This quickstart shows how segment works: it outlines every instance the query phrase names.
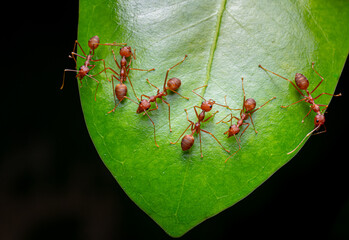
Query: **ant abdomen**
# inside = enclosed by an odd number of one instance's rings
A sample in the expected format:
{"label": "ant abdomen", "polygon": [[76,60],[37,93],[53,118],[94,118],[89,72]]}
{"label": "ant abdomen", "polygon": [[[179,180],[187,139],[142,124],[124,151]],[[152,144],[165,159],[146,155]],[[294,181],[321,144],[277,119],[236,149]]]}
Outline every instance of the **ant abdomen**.
{"label": "ant abdomen", "polygon": [[296,84],[298,87],[299,88],[303,90],[306,90],[307,89],[309,85],[309,81],[308,80],[303,74],[297,73],[296,72],[295,79]]}
{"label": "ant abdomen", "polygon": [[194,137],[191,135],[185,135],[182,139],[181,143],[181,147],[183,151],[187,151],[188,150],[193,146],[194,142]]}
{"label": "ant abdomen", "polygon": [[94,50],[99,46],[100,40],[98,36],[93,36],[90,40],[89,38],[88,45],[91,50]]}
{"label": "ant abdomen", "polygon": [[244,106],[247,112],[248,111],[252,111],[256,106],[256,101],[252,98],[250,98],[246,100],[244,104]]}
{"label": "ant abdomen", "polygon": [[167,85],[168,89],[173,90],[177,90],[181,85],[181,80],[177,78],[174,77],[174,78],[169,79],[167,83]]}
{"label": "ant abdomen", "polygon": [[127,86],[125,84],[121,83],[120,83],[116,85],[115,88],[115,94],[119,101],[120,101],[126,96],[127,92]]}

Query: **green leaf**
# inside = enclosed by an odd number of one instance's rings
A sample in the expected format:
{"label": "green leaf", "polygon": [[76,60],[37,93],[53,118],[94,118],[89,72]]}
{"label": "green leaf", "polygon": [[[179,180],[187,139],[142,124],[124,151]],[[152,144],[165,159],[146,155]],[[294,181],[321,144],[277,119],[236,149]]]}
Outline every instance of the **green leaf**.
{"label": "green leaf", "polygon": [[[95,35],[99,36],[102,43],[123,42],[136,49],[137,59],[132,62],[132,67],[144,69],[157,68],[153,72],[130,71],[130,78],[137,94],[154,95],[157,91],[146,82],[146,78],[161,89],[167,69],[189,55],[184,62],[170,71],[169,76],[180,78],[183,84],[177,91],[191,100],[187,100],[171,93],[165,98],[171,105],[171,124],[173,132],[169,131],[168,106],[158,100],[159,110],[148,113],[156,125],[156,136],[159,148],[154,145],[153,126],[148,117],[136,113],[137,105],[126,99],[113,113],[107,114],[114,106],[112,83],[107,81],[103,73],[95,77],[102,82],[97,90],[97,101],[93,101],[97,83],[89,78],[84,79],[80,92],[82,106],[89,133],[102,160],[129,197],[170,235],[177,238],[201,222],[238,202],[249,194],[292,158],[288,153],[314,128],[314,111],[301,123],[309,108],[309,104],[303,102],[284,109],[280,107],[297,101],[302,97],[290,83],[259,68],[259,64],[293,81],[296,72],[303,73],[310,81],[310,91],[321,81],[310,66],[315,61],[315,68],[325,79],[313,96],[325,92],[333,94],[348,53],[348,42],[349,3],[344,0],[263,1],[257,0],[225,1],[154,1],[148,0],[126,1],[81,0],[78,39],[87,53],[87,40]],[[252,115],[258,135],[251,125],[241,138],[241,150],[225,164],[225,160],[229,155],[210,135],[202,133],[203,158],[200,157],[199,137],[195,134],[195,143],[190,151],[183,152],[179,143],[171,146],[170,141],[176,141],[188,125],[184,108],[188,109],[190,120],[197,122],[193,107],[201,104],[202,99],[192,93],[193,89],[206,84],[206,88],[199,89],[198,93],[207,99],[211,98],[224,105],[224,95],[230,107],[241,108],[243,96],[240,77],[244,77],[246,97],[255,99],[258,107],[272,97],[277,97]],[[227,138],[223,133],[228,130],[229,124],[214,124],[231,112],[215,104],[211,113],[220,110],[213,118],[202,125],[202,129],[212,132],[222,144],[232,152],[237,150],[238,146],[234,138]],[[118,53],[117,47],[101,46],[96,51],[94,59],[104,58],[107,65],[118,71],[113,59],[112,48]],[[327,94],[316,100],[320,104],[328,104],[331,99]],[[97,73],[103,69],[102,64],[97,63],[91,74]],[[135,99],[128,80],[128,97]],[[84,59],[79,59],[78,66],[83,65]],[[239,116],[239,111],[231,111],[234,115]]]}

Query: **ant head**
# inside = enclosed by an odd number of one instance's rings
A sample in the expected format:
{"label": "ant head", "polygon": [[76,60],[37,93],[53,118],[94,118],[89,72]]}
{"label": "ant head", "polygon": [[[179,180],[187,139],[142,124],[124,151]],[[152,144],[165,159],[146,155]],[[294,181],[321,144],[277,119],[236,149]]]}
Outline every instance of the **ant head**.
{"label": "ant head", "polygon": [[314,119],[314,123],[316,127],[323,125],[324,125],[325,121],[325,116],[322,114],[317,114]]}
{"label": "ant head", "polygon": [[143,112],[147,110],[151,107],[151,105],[149,101],[145,99],[144,98],[141,102],[140,100],[139,106],[137,110],[137,113],[139,113]]}
{"label": "ant head", "polygon": [[212,108],[215,103],[215,101],[211,99],[210,99],[207,101],[202,102],[201,107],[202,110],[206,112],[209,112]]}
{"label": "ant head", "polygon": [[256,101],[252,98],[247,99],[244,103],[244,106],[247,112],[248,111],[252,111],[256,106]]}
{"label": "ant head", "polygon": [[124,46],[126,47],[122,47],[120,50],[120,55],[126,57],[126,58],[131,56],[132,54],[131,47],[129,46]]}
{"label": "ant head", "polygon": [[304,90],[306,90],[307,89],[309,85],[309,81],[308,80],[303,74],[297,73],[296,72],[295,79],[296,85],[297,85],[299,89]]}
{"label": "ant head", "polygon": [[228,137],[238,134],[240,130],[238,126],[235,124],[234,124],[230,126],[228,134]]}
{"label": "ant head", "polygon": [[91,50],[93,50],[97,48],[99,46],[100,40],[98,36],[94,36],[88,41],[88,45]]}

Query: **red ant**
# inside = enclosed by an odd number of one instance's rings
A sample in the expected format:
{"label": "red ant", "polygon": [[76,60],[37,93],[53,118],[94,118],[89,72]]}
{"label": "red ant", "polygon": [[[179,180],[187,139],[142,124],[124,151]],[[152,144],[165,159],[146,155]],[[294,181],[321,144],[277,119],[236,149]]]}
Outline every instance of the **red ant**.
{"label": "red ant", "polygon": [[[74,59],[74,60],[77,65],[77,61],[75,57],[76,56],[87,60],[85,62],[79,69],[80,70],[66,69],[64,71],[63,80],[62,85],[60,89],[62,90],[64,86],[65,74],[66,71],[78,72],[76,76],[79,80],[81,84],[80,88],[81,86],[82,88],[82,80],[85,76],[89,77],[97,82],[97,85],[95,93],[95,101],[96,99],[96,93],[100,82],[96,79],[94,77],[105,71],[111,68],[106,68],[104,59],[97,59],[95,60],[91,58],[94,56],[94,50],[100,45],[104,45],[115,46],[126,45],[123,43],[107,43],[101,44],[98,36],[95,36],[88,40],[88,45],[90,49],[89,53],[87,56],[86,54],[78,41],[76,39],[74,46],[73,51],[69,57]],[[93,75],[89,75],[89,72],[97,65],[91,65],[90,62],[100,62],[98,61],[103,61],[104,67],[104,69],[98,73]],[[77,44],[83,54],[83,56],[80,55],[74,52]]]}
{"label": "red ant", "polygon": [[[141,95],[141,99],[140,99],[135,95],[139,103],[138,103],[131,99],[126,96],[123,98],[127,98],[138,105],[137,113],[141,113],[144,112],[143,115],[147,115],[152,123],[154,127],[154,138],[155,144],[158,148],[159,146],[156,141],[156,134],[155,125],[153,121],[149,115],[148,112],[153,111],[158,109],[158,105],[156,101],[157,98],[161,99],[162,101],[168,105],[169,109],[169,123],[170,131],[172,131],[170,123],[170,104],[163,99],[163,97],[168,95],[167,90],[170,90],[182,97],[186,99],[190,99],[181,95],[177,92],[176,91],[181,85],[181,80],[177,78],[172,78],[167,81],[169,71],[175,67],[180,64],[186,59],[187,55],[185,55],[184,59],[179,62],[167,70],[162,93],[155,85],[154,85],[150,83],[148,79],[147,80],[149,84],[150,84],[158,90],[156,95],[150,96],[150,97],[146,95]],[[151,102],[155,102],[156,106],[156,108],[152,109],[150,109],[151,105]],[[143,99],[143,97],[147,98],[149,99]],[[166,85],[167,82],[167,87]]]}
{"label": "red ant", "polygon": [[[190,123],[190,124],[175,143],[171,142],[171,144],[176,144],[179,140],[189,128],[190,126],[192,131],[191,135],[185,135],[182,140],[181,145],[183,151],[189,150],[192,146],[194,143],[194,139],[193,135],[195,132],[199,134],[200,143],[200,147],[201,157],[203,157],[202,151],[201,140],[201,131],[210,134],[227,152],[231,152],[228,150],[226,150],[213,134],[207,131],[200,128],[201,124],[201,122],[205,122],[207,121],[215,115],[218,111],[217,111],[212,115],[205,120],[204,121],[205,115],[205,113],[211,111],[212,108],[214,104],[216,104],[220,106],[229,108],[228,106],[219,104],[214,101],[215,100],[209,99],[208,101],[203,97],[194,91],[196,90],[207,86],[208,85],[204,85],[193,90],[191,91],[195,94],[200,97],[204,100],[201,105],[199,108],[199,106],[195,106],[193,107],[195,112],[198,119],[198,122],[194,124],[194,122],[190,121],[188,118],[188,112],[187,115],[187,119]],[[203,111],[201,111],[199,115],[196,109],[197,108],[198,108]],[[185,111],[187,112],[186,108]]]}
{"label": "red ant", "polygon": [[[295,77],[295,81],[296,85],[290,80],[262,67],[260,64],[259,67],[277,76],[286,80],[292,84],[295,88],[303,97],[303,98],[289,105],[280,107],[285,108],[298,103],[304,101],[310,104],[310,110],[302,120],[303,123],[305,118],[309,115],[312,109],[317,114],[314,119],[315,126],[313,130],[306,135],[296,148],[287,154],[293,153],[302,143],[302,142],[314,132],[318,130],[322,126],[324,126],[324,130],[315,134],[318,134],[326,132],[325,121],[325,111],[328,107],[328,105],[319,104],[315,104],[315,100],[324,94],[336,97],[341,96],[341,93],[336,95],[328,93],[320,93],[317,97],[313,98],[311,95],[320,85],[325,79],[314,69],[314,61],[312,64],[312,68],[317,75],[322,79],[315,88],[309,93],[308,86],[309,88],[309,82],[307,78],[302,74],[296,73]],[[305,89],[306,95],[300,91]],[[324,108],[320,112],[320,106]]]}
{"label": "red ant", "polygon": [[[245,131],[246,131],[250,124],[251,123],[249,123],[244,122],[250,118],[256,134],[258,133],[254,125],[251,114],[255,112],[264,106],[270,101],[276,98],[277,97],[274,97],[270,99],[262,105],[259,108],[255,109],[256,105],[256,101],[252,98],[250,98],[246,99],[246,95],[244,89],[243,82],[243,78],[241,78],[242,82],[242,88],[244,96],[243,101],[243,105],[242,109],[234,109],[228,108],[231,110],[240,110],[240,119],[232,115],[232,113],[229,114],[220,121],[215,124],[217,124],[222,122],[225,123],[230,122],[230,126],[228,130],[229,131],[224,132],[224,134],[228,134],[228,138],[232,136],[234,136],[239,146],[239,149],[228,157],[225,161],[225,162],[234,155],[241,149],[240,143],[239,143],[242,136]],[[247,126],[242,132],[238,140],[236,137],[236,133],[237,135],[240,131],[240,127],[243,125],[247,125]],[[233,118],[237,120],[237,124],[232,124],[232,120]],[[225,118],[229,116],[230,114],[231,118],[227,121],[223,121]]]}
{"label": "red ant", "polygon": [[215,136],[210,132],[201,128],[201,123],[208,121],[211,117],[212,118],[215,114],[219,112],[217,111],[211,115],[211,116],[204,120],[205,115],[205,111],[202,111],[199,115],[197,112],[194,106],[194,110],[199,121],[195,123],[190,120],[189,121],[187,109],[185,109],[186,115],[187,115],[187,119],[190,123],[188,127],[185,130],[180,136],[176,142],[169,142],[172,144],[176,144],[189,128],[190,126],[191,128],[191,134],[188,135],[188,134],[183,137],[181,143],[181,147],[183,151],[187,151],[188,150],[193,146],[194,142],[194,136],[193,138],[194,133],[198,133],[199,134],[201,158],[203,158],[202,150],[201,137],[201,131],[202,131],[211,135],[225,151],[229,152],[231,152],[223,147],[223,146]]}
{"label": "red ant", "polygon": [[[132,57],[128,63],[126,58],[133,56],[133,59],[136,59],[135,50],[134,50],[133,54],[130,46],[123,46],[125,47],[121,48],[119,53],[121,56],[120,65],[116,59],[114,51],[112,50],[114,58],[114,60],[117,66],[120,70],[120,74],[119,74],[115,71],[111,69],[116,75],[112,75],[112,82],[114,99],[115,99],[115,95],[119,102],[119,103],[114,105],[116,106],[110,111],[108,113],[114,112],[117,107],[124,98],[126,98],[127,91],[127,87],[123,82],[128,78],[135,96],[137,97],[131,81],[129,77],[129,71],[131,70],[146,71],[151,71],[155,70],[154,68],[147,70],[142,69],[130,68],[131,63],[132,61]],[[120,83],[115,86],[115,89],[114,86],[113,78],[116,78]]]}

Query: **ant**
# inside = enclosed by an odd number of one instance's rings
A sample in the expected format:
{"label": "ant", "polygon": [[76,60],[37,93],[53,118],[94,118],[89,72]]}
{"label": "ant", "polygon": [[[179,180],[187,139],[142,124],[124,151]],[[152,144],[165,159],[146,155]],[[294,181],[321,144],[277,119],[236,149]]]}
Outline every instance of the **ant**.
{"label": "ant", "polygon": [[[256,129],[255,128],[252,118],[252,114],[267,104],[267,103],[276,98],[277,97],[273,97],[266,102],[262,105],[259,108],[255,109],[256,105],[256,101],[252,98],[250,98],[246,99],[246,96],[243,84],[243,78],[241,78],[242,84],[242,88],[244,96],[243,101],[243,105],[242,109],[234,109],[228,108],[231,110],[240,110],[240,118],[237,117],[232,115],[232,113],[229,114],[220,121],[215,124],[222,123],[220,122],[225,123],[230,122],[230,126],[228,130],[229,131],[224,132],[224,134],[228,134],[228,138],[232,136],[234,136],[239,146],[239,149],[228,157],[225,161],[225,162],[234,155],[241,149],[240,143],[239,143],[241,138],[243,134],[247,129],[249,127],[250,123],[244,122],[250,118],[256,134],[258,133]],[[238,140],[236,137],[236,133],[237,135],[240,131],[240,127],[243,125],[247,125],[247,126],[242,132]],[[232,124],[232,120],[233,118],[237,120],[237,124]],[[229,120],[227,121],[222,121],[230,115],[231,116]],[[226,102],[226,97],[225,100]]]}
{"label": "ant", "polygon": [[[146,95],[141,95],[141,99],[140,99],[135,95],[139,103],[136,102],[130,98],[126,96],[123,98],[127,98],[138,105],[138,108],[136,112],[138,113],[138,114],[143,112],[143,115],[147,115],[152,123],[154,127],[154,138],[155,144],[158,148],[159,146],[156,141],[156,134],[155,125],[153,121],[149,115],[148,112],[153,111],[158,109],[158,105],[156,101],[157,98],[161,99],[162,101],[168,105],[169,109],[169,123],[170,131],[172,131],[170,123],[170,104],[163,99],[163,97],[168,95],[167,90],[170,90],[177,94],[186,99],[190,99],[181,95],[177,92],[176,91],[181,85],[181,80],[177,78],[172,78],[167,81],[168,76],[170,70],[180,64],[186,59],[187,55],[185,55],[184,59],[179,62],[167,70],[162,93],[155,85],[154,85],[150,83],[148,79],[147,80],[149,84],[150,84],[158,90],[156,95],[154,95],[150,97]],[[150,109],[151,105],[151,102],[155,102],[156,106],[156,108],[152,109]],[[143,99],[143,97],[147,98],[149,99]],[[166,87],[166,82],[167,82],[167,86]]]}
{"label": "ant", "polygon": [[[214,104],[224,107],[229,108],[228,106],[219,104],[214,101],[215,100],[209,99],[208,101],[203,97],[194,91],[199,89],[201,88],[206,87],[207,87],[207,85],[203,85],[203,86],[197,88],[191,91],[195,94],[200,97],[204,100],[201,105],[199,108],[199,106],[195,106],[193,107],[195,112],[198,119],[198,122],[194,124],[194,122],[190,121],[188,118],[188,113],[187,115],[187,119],[190,123],[190,124],[175,143],[171,142],[171,144],[176,144],[179,140],[189,128],[190,126],[191,128],[192,134],[190,135],[185,135],[182,140],[181,145],[183,151],[189,150],[192,146],[194,144],[194,140],[193,135],[196,131],[199,135],[200,141],[200,145],[201,157],[203,157],[202,151],[201,140],[201,131],[202,131],[209,134],[214,137],[214,138],[227,152],[231,152],[230,151],[225,149],[212,133],[209,132],[200,128],[201,124],[201,122],[205,122],[214,116],[218,111],[217,111],[212,115],[205,120],[204,121],[205,115],[205,113],[211,111],[212,108]],[[199,115],[196,109],[197,108],[201,110],[200,114]],[[185,111],[187,112],[186,108]]]}
{"label": "ant", "polygon": [[[292,84],[295,88],[303,97],[303,98],[293,103],[286,106],[281,106],[282,108],[286,108],[290,106],[298,103],[304,101],[310,104],[310,110],[302,120],[302,124],[306,118],[310,113],[312,109],[316,114],[314,121],[315,126],[313,130],[306,135],[296,148],[286,154],[291,154],[301,145],[303,141],[322,126],[324,126],[324,130],[313,135],[320,134],[326,132],[325,121],[325,111],[328,107],[328,105],[320,104],[315,104],[315,100],[324,94],[336,97],[341,96],[341,93],[336,95],[328,93],[322,93],[317,96],[313,98],[311,95],[321,84],[325,79],[315,70],[314,66],[315,62],[312,62],[312,68],[317,75],[322,79],[315,88],[309,93],[308,86],[309,88],[309,82],[307,78],[303,74],[299,73],[295,73],[295,81],[296,85],[290,80],[262,67],[260,64],[259,67],[277,76],[286,80]],[[305,90],[306,94],[307,95],[303,94],[301,90]],[[320,111],[320,106],[325,108]]]}
{"label": "ant", "polygon": [[[129,76],[129,71],[131,70],[146,71],[151,71],[155,70],[154,68],[147,70],[142,69],[130,68],[131,63],[133,57],[134,61],[136,59],[135,50],[134,50],[133,54],[130,46],[125,46],[121,48],[119,53],[121,57],[120,63],[120,65],[116,59],[115,54],[113,49],[112,51],[114,58],[114,60],[117,66],[120,70],[120,73],[118,73],[112,69],[110,69],[114,74],[112,75],[112,79],[113,93],[115,101],[116,104],[116,102],[115,95],[119,102],[119,103],[114,105],[116,106],[110,111],[108,113],[114,112],[117,107],[124,98],[128,98],[126,97],[127,91],[127,87],[123,82],[128,78],[132,88],[133,92],[137,99],[138,99]],[[120,83],[115,86],[115,89],[114,87],[114,83],[113,79],[116,78]],[[127,62],[127,58],[130,58],[128,57],[132,57],[129,62]]]}
{"label": "ant", "polygon": [[199,121],[195,123],[190,120],[189,121],[187,109],[185,109],[186,115],[187,115],[187,119],[190,123],[188,127],[185,130],[180,136],[176,142],[169,142],[172,144],[176,144],[189,128],[190,126],[191,128],[191,134],[188,134],[183,137],[181,143],[181,147],[183,151],[187,151],[188,150],[193,146],[194,142],[194,136],[193,138],[194,133],[198,133],[199,134],[200,144],[200,148],[201,158],[203,158],[202,150],[201,137],[201,131],[210,134],[218,143],[225,151],[230,152],[230,151],[223,147],[223,146],[215,136],[210,132],[201,128],[201,123],[203,123],[207,121],[215,115],[215,114],[219,112],[217,111],[211,115],[211,116],[204,120],[205,115],[205,111],[202,111],[199,115],[197,112],[195,107],[194,106],[194,110],[198,120]]}
{"label": "ant", "polygon": [[[77,61],[75,57],[76,56],[85,59],[86,59],[84,65],[83,65],[78,69],[80,70],[66,69],[64,71],[63,80],[62,85],[60,89],[62,90],[64,86],[65,74],[66,71],[78,72],[76,76],[79,80],[81,85],[80,87],[82,87],[82,79],[86,76],[96,81],[97,85],[95,93],[95,102],[96,100],[96,93],[100,82],[96,79],[94,77],[105,71],[111,68],[106,68],[104,59],[97,59],[95,60],[91,58],[94,56],[94,51],[99,45],[103,45],[116,46],[125,45],[125,43],[107,43],[101,44],[98,36],[94,36],[88,41],[88,45],[90,49],[89,53],[87,56],[86,54],[78,41],[76,39],[74,46],[73,51],[69,57],[74,59],[74,60],[77,65]],[[100,62],[98,61],[103,61],[104,67],[104,69],[98,73],[93,75],[89,75],[89,72],[97,65],[91,65],[90,62]],[[76,53],[75,52],[76,46],[77,44],[83,54],[83,56]]]}

